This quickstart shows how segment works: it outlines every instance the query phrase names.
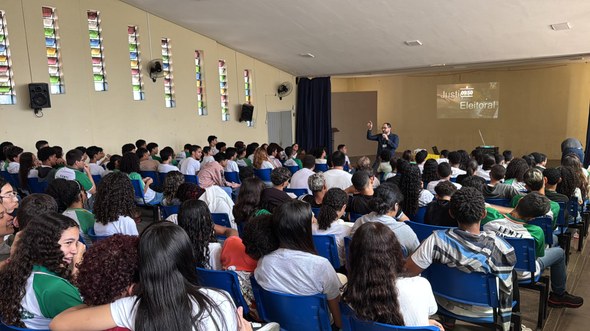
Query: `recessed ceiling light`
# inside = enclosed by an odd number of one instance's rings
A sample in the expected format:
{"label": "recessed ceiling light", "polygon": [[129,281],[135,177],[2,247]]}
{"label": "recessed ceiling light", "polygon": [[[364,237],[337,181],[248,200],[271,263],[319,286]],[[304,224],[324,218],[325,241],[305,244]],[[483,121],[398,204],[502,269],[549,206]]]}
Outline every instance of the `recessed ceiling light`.
{"label": "recessed ceiling light", "polygon": [[410,40],[403,42],[408,46],[421,46],[424,44],[421,41],[417,40]]}
{"label": "recessed ceiling light", "polygon": [[316,56],[311,53],[301,53],[297,55],[300,55],[298,56],[309,58],[313,58]]}
{"label": "recessed ceiling light", "polygon": [[565,22],[561,23],[551,24],[550,26],[554,31],[569,30],[572,28],[572,27],[569,22]]}

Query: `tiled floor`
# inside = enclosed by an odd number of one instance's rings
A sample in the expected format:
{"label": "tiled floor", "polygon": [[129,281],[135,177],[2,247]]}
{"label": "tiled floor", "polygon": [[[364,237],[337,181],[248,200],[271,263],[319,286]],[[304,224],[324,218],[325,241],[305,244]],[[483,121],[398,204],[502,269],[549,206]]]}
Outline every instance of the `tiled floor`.
{"label": "tiled floor", "polygon": [[[588,249],[589,240],[585,240],[585,244],[581,253],[577,251],[578,244],[577,239],[572,239],[572,249],[568,266],[568,279],[567,290],[571,293],[583,297],[590,301],[590,283],[586,283],[590,274],[590,263],[588,253]],[[585,305],[577,309],[568,309],[564,308],[556,309],[549,308],[549,314],[544,326],[543,331],[573,331],[590,330],[590,303],[586,303]],[[522,320],[524,325],[535,330],[537,322],[538,292],[526,289],[521,289],[521,312]],[[485,328],[465,323],[458,322],[453,331],[460,331],[485,330]]]}

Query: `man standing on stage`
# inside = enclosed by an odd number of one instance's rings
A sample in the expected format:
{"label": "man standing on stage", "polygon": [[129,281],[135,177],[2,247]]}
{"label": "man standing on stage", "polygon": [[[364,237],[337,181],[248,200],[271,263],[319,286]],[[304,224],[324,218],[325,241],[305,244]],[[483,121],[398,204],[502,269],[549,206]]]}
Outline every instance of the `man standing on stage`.
{"label": "man standing on stage", "polygon": [[[393,156],[399,144],[399,137],[395,134],[391,133],[391,123],[383,123],[382,130],[382,134],[371,135],[371,132],[373,128],[373,124],[371,120],[367,124],[367,136],[366,136],[368,140],[378,141],[377,156],[374,165],[375,169],[375,165],[379,164],[380,155],[383,150],[388,149],[390,158]],[[387,162],[390,160],[380,160],[383,162]]]}

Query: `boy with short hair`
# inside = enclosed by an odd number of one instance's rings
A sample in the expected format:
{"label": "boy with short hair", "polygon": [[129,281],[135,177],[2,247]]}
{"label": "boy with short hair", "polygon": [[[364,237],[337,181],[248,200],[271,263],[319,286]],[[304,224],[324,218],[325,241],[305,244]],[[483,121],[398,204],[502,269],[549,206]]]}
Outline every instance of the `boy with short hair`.
{"label": "boy with short hair", "polygon": [[158,170],[159,162],[155,160],[150,157],[150,154],[146,148],[138,148],[136,152],[137,155],[140,161],[140,171],[153,171],[157,172]]}
{"label": "boy with short hair", "polygon": [[42,147],[37,153],[37,157],[42,164],[38,167],[37,166],[39,180],[43,181],[50,178],[53,179],[55,175],[56,169],[54,169],[57,163],[57,158],[56,153],[54,148],[50,147]]}
{"label": "boy with short hair", "polygon": [[239,169],[238,165],[236,161],[237,156],[236,153],[236,149],[232,147],[228,148],[227,147],[225,154],[227,158],[227,164],[225,167],[225,171],[228,172],[238,172],[239,174]]}
{"label": "boy with short hair", "polygon": [[457,226],[457,221],[451,217],[449,213],[451,196],[457,191],[457,187],[450,181],[441,181],[434,187],[435,195],[435,200],[428,204],[424,219],[424,223],[427,224],[441,226],[453,227]]}
{"label": "boy with short hair", "polygon": [[105,175],[106,170],[100,165],[100,161],[105,157],[103,149],[97,146],[91,146],[87,148],[86,154],[87,154],[89,158],[89,166],[91,174],[95,176],[97,175],[101,176],[101,177]]}
{"label": "boy with short hair", "polygon": [[62,178],[68,180],[77,180],[80,184],[88,194],[88,197],[96,192],[96,186],[94,182],[90,171],[89,166],[82,161],[83,152],[77,149],[73,149],[66,153],[66,162],[67,166],[59,169],[55,174],[55,178]]}
{"label": "boy with short hair", "polygon": [[216,145],[218,141],[217,142],[217,137],[213,135],[209,135],[207,139],[208,143],[208,147],[210,148],[210,152],[211,156],[213,156],[219,152],[219,150],[217,150]]}
{"label": "boy with short hair", "polygon": [[163,173],[167,173],[171,171],[179,171],[178,167],[177,167],[172,164],[173,158],[174,154],[175,155],[174,151],[171,147],[167,146],[160,151],[160,156],[162,160],[161,164],[158,167],[158,172]]}
{"label": "boy with short hair", "polygon": [[191,145],[188,149],[189,155],[186,159],[181,162],[180,167],[180,171],[185,175],[196,175],[200,170],[201,166],[200,159],[202,154],[202,150],[200,146],[196,145]]}
{"label": "boy with short hair", "polygon": [[158,155],[159,151],[158,144],[154,142],[150,142],[146,147],[150,155],[151,159],[161,162],[162,161],[160,157]]}

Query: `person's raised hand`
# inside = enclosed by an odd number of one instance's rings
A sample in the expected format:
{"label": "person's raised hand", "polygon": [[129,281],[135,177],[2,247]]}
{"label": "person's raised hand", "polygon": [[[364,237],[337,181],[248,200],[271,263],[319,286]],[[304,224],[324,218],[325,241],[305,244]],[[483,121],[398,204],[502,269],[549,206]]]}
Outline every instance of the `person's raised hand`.
{"label": "person's raised hand", "polygon": [[372,121],[369,121],[367,124],[367,126],[368,130],[372,130],[373,129],[373,125]]}

